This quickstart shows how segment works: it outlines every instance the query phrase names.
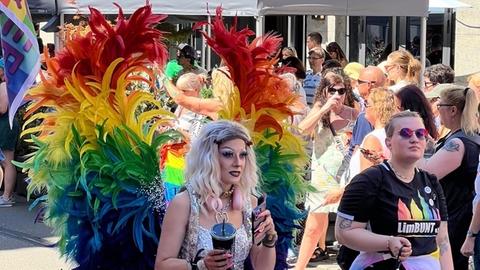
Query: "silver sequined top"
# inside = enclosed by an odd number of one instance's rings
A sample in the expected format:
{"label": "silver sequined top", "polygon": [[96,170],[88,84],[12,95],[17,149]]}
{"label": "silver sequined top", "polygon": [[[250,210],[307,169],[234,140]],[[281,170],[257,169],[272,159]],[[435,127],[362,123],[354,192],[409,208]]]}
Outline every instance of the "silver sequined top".
{"label": "silver sequined top", "polygon": [[[186,236],[183,241],[179,257],[188,261],[192,261],[200,249],[205,249],[205,253],[202,256],[206,255],[206,252],[213,249],[212,241],[209,230],[199,225],[199,218],[200,206],[198,202],[199,196],[193,191],[191,186],[187,184],[186,188],[190,198],[191,206],[189,222],[186,234]],[[244,261],[248,256],[252,246],[252,230],[251,215],[252,211],[251,202],[248,200],[246,201],[243,213],[243,223],[239,229],[238,227],[233,249],[234,261],[234,270],[244,270]]]}

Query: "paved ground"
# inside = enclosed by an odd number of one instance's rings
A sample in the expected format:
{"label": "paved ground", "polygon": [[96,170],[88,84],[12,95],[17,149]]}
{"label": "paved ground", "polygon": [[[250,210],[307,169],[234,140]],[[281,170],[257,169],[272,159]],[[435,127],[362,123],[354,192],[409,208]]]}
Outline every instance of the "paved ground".
{"label": "paved ground", "polygon": [[[0,208],[0,270],[70,270],[73,266],[60,257],[58,250],[54,245],[59,238],[54,237],[51,229],[43,224],[34,222],[37,210],[28,211],[28,204],[25,198],[17,196],[17,203],[12,207],[4,208]],[[315,267],[311,267],[306,269],[329,270],[338,270],[334,256],[330,260],[320,263]]]}
{"label": "paved ground", "polygon": [[71,264],[67,263],[61,258],[57,248],[53,244],[58,240],[53,235],[51,229],[43,224],[33,224],[36,215],[36,211],[28,211],[28,207],[25,198],[21,197],[17,197],[17,202],[13,207],[5,208],[0,208],[0,270],[68,270],[72,269]]}

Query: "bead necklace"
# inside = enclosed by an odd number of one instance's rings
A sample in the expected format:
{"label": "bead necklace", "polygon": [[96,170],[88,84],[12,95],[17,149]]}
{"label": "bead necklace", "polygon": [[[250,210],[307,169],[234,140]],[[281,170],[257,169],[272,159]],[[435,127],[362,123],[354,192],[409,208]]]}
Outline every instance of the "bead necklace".
{"label": "bead necklace", "polygon": [[413,176],[411,177],[406,177],[400,174],[396,171],[394,167],[390,161],[387,161],[390,166],[390,167],[392,170],[392,171],[397,178],[405,182],[408,182],[412,180]]}

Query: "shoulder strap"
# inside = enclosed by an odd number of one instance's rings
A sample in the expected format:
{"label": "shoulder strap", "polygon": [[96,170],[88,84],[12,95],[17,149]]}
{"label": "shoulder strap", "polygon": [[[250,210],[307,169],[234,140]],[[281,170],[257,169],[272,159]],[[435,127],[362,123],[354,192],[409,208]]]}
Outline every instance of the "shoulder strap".
{"label": "shoulder strap", "polygon": [[187,228],[186,235],[184,242],[181,249],[185,248],[184,253],[182,257],[188,261],[192,261],[195,257],[196,250],[197,246],[196,245],[198,236],[199,218],[199,211],[200,211],[197,198],[190,184],[186,183],[185,187],[190,199],[190,214],[189,223]]}
{"label": "shoulder strap", "polygon": [[463,130],[459,130],[461,131],[456,132],[450,136],[447,140],[447,141],[452,139],[455,138],[464,138],[480,146],[480,137],[478,134],[472,135],[474,136],[465,134]]}

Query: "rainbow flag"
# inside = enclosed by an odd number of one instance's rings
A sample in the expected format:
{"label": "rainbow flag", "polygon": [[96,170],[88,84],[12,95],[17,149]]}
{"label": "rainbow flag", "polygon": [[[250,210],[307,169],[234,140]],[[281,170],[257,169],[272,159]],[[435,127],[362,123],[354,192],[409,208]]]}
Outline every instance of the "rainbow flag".
{"label": "rainbow flag", "polygon": [[40,69],[40,54],[34,28],[26,0],[0,0],[0,17],[1,37],[3,56],[5,63],[5,74],[7,82],[8,95],[9,99],[9,117],[10,125],[12,125],[15,113],[22,104],[23,98],[26,91],[33,84]]}

